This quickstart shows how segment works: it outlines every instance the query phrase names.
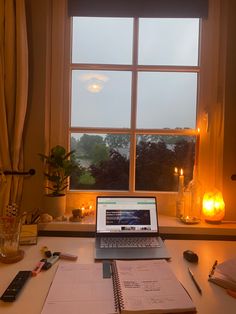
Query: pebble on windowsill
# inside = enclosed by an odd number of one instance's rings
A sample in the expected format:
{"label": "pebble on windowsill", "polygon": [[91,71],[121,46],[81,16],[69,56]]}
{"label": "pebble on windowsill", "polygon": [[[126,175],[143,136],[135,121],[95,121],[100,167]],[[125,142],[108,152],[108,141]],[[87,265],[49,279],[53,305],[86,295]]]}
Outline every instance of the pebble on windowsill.
{"label": "pebble on windowsill", "polygon": [[40,216],[40,222],[43,223],[49,223],[53,221],[60,222],[62,222],[67,221],[67,217],[63,215],[64,216],[61,216],[54,218],[50,215],[46,213],[42,214]]}
{"label": "pebble on windowsill", "polygon": [[42,214],[40,216],[40,221],[41,223],[45,223],[52,222],[53,221],[53,217],[50,215],[46,213]]}

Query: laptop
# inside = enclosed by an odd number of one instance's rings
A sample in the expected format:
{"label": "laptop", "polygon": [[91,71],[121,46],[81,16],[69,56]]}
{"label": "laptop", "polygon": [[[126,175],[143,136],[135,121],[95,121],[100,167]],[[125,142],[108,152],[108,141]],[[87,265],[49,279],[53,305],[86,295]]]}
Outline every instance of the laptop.
{"label": "laptop", "polygon": [[95,259],[99,260],[108,259],[170,259],[170,255],[165,246],[163,241],[159,235],[157,208],[156,197],[134,197],[98,196],[96,202],[96,223],[95,246]]}

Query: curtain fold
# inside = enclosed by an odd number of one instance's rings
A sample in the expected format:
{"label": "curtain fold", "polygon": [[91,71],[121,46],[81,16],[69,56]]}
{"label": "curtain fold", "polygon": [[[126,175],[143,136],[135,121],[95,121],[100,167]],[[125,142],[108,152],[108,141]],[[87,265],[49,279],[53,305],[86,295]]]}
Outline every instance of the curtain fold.
{"label": "curtain fold", "polygon": [[7,204],[16,203],[20,208],[23,184],[23,178],[15,176],[2,176],[5,170],[23,171],[23,136],[25,119],[27,107],[28,87],[28,51],[26,23],[25,4],[24,0],[0,0],[0,126],[1,130],[0,143],[0,214],[3,214]]}

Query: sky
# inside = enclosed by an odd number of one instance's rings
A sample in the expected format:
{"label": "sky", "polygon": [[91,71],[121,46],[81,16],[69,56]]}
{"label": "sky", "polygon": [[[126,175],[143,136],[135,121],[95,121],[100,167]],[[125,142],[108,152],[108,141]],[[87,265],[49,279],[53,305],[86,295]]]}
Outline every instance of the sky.
{"label": "sky", "polygon": [[[81,127],[112,127],[129,128],[131,111],[131,81],[132,75],[130,71],[106,71],[72,70],[72,114],[71,125]],[[197,74],[184,72],[146,72],[138,73],[137,116],[137,128],[195,128],[197,88]],[[139,42],[138,65],[198,66],[198,45],[199,19],[140,19],[139,32]],[[133,20],[120,18],[78,18],[73,18],[73,40],[72,63],[87,63],[130,65],[132,61],[132,46]]]}

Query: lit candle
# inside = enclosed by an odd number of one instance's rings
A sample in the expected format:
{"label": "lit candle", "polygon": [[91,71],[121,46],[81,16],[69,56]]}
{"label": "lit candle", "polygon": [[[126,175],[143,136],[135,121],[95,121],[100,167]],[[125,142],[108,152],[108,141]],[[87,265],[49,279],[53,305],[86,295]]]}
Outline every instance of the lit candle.
{"label": "lit candle", "polygon": [[174,190],[176,191],[178,187],[178,169],[176,166],[174,169]]}
{"label": "lit candle", "polygon": [[184,195],[184,180],[183,169],[180,170],[179,180],[179,184],[177,197],[176,202],[176,217],[181,218],[184,214],[184,202],[185,204]]}
{"label": "lit candle", "polygon": [[180,171],[179,180],[179,189],[183,189],[184,185],[184,179],[183,170],[181,167]]}
{"label": "lit candle", "polygon": [[82,216],[85,216],[85,207],[83,203],[81,208],[82,212]]}

